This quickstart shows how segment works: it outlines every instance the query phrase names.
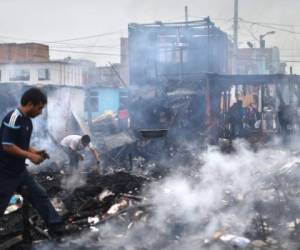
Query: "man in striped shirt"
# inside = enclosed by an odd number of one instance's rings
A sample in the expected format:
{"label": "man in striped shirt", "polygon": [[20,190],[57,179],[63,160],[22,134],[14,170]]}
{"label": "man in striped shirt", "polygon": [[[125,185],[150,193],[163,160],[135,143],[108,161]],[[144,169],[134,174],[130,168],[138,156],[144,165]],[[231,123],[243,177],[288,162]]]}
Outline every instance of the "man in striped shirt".
{"label": "man in striped shirt", "polygon": [[47,102],[46,96],[37,88],[31,88],[24,93],[21,99],[21,107],[8,113],[3,120],[0,129],[0,215],[2,217],[13,193],[18,190],[21,186],[26,186],[28,191],[28,199],[44,220],[49,228],[57,228],[57,225],[61,225],[61,219],[55,210],[50,201],[44,188],[38,183],[35,180],[26,168],[25,160],[28,159],[33,163],[37,165],[45,160],[45,151],[40,151],[35,149],[30,146],[30,141],[32,130],[32,125],[31,118],[34,118],[41,114],[43,109]]}

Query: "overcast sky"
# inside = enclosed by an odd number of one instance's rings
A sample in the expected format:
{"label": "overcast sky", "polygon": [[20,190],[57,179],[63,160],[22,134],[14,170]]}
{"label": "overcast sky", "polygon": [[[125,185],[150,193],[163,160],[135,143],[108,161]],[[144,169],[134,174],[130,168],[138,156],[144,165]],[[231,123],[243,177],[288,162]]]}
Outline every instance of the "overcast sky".
{"label": "overcast sky", "polygon": [[[50,43],[52,50],[51,55],[52,59],[63,58],[69,55],[75,58],[81,57],[93,60],[102,65],[108,62],[119,62],[119,38],[127,35],[127,24],[131,22],[146,23],[157,21],[179,21],[184,19],[184,6],[188,5],[190,18],[194,20],[208,16],[220,27],[231,35],[232,34],[233,0],[101,0],[0,0],[0,42],[23,42],[27,41],[44,42],[56,42]],[[240,46],[245,46],[247,41],[255,42],[255,38],[268,31],[275,30],[276,34],[266,37],[267,46],[276,46],[280,48],[284,60],[295,61],[300,61],[300,17],[299,13],[300,7],[300,0],[239,0],[239,6],[240,18],[260,23],[276,23],[265,28],[260,25],[240,23]],[[87,39],[67,41],[56,43],[59,41],[88,36],[98,35]],[[67,53],[63,50],[82,51],[87,54]],[[288,25],[282,27],[276,24]],[[112,55],[100,55],[104,53]],[[294,64],[299,66],[300,62]]]}

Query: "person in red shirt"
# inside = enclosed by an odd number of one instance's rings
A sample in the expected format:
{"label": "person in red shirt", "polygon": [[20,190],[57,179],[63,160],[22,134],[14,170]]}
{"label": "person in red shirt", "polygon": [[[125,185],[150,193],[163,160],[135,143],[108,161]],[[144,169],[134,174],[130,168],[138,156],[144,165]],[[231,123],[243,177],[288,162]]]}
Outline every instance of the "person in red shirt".
{"label": "person in red shirt", "polygon": [[119,109],[118,113],[118,117],[119,127],[120,131],[124,131],[124,130],[128,129],[128,124],[129,114],[128,110],[123,103],[121,103]]}

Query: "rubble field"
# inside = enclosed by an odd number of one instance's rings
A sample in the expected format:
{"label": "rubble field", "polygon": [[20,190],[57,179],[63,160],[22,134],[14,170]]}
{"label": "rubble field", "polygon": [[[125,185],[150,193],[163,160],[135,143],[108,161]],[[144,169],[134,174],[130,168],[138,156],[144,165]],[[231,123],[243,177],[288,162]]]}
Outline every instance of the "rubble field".
{"label": "rubble field", "polygon": [[[176,200],[157,200],[149,190],[154,185],[160,185],[168,175],[167,171],[160,175],[158,171],[145,175],[137,175],[124,171],[113,172],[105,175],[100,175],[94,172],[88,173],[78,173],[76,181],[83,180],[75,188],[68,183],[75,174],[58,171],[50,171],[36,173],[35,177],[46,189],[56,209],[64,219],[66,225],[59,240],[51,238],[43,222],[32,208],[26,205],[26,201],[15,195],[12,199],[6,215],[0,221],[0,249],[102,249],[111,250],[182,249],[209,249],[213,250],[230,249],[286,249],[295,250],[300,249],[299,237],[300,210],[298,204],[300,200],[300,188],[295,173],[298,169],[300,163],[294,163],[280,168],[275,172],[262,175],[258,174],[256,186],[252,188],[251,193],[244,193],[239,190],[228,189],[224,191],[221,207],[216,206],[215,210],[192,226],[178,214]],[[211,232],[209,236],[202,230],[206,231],[214,216],[221,214],[229,215],[229,224],[220,226],[219,230]],[[239,212],[250,197],[256,197],[253,207],[247,212],[248,216],[237,224],[233,219],[230,223],[230,216],[234,217]],[[191,170],[184,173],[195,186],[202,181],[202,177]],[[155,226],[161,208],[168,208],[168,217],[161,217],[164,227],[160,229]],[[201,203],[198,208],[201,214]]]}

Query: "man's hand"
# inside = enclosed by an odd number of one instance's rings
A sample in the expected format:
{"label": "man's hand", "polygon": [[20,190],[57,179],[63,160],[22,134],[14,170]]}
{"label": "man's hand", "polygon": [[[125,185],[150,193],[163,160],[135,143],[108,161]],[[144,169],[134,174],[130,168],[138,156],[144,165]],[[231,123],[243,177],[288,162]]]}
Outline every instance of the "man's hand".
{"label": "man's hand", "polygon": [[91,153],[92,153],[95,158],[97,162],[97,165],[101,164],[100,163],[100,155],[94,147],[92,148],[90,148]]}
{"label": "man's hand", "polygon": [[36,152],[34,149],[30,148],[28,150],[24,150],[17,146],[13,144],[14,145],[5,145],[3,146],[3,150],[8,153],[20,157],[29,159],[32,163],[37,164],[39,164],[45,160],[42,156],[37,153]]}
{"label": "man's hand", "polygon": [[28,155],[28,159],[33,163],[37,165],[44,161],[45,159],[42,155],[38,154],[31,153]]}
{"label": "man's hand", "polygon": [[41,155],[44,159],[50,159],[50,157],[48,153],[47,154],[46,150],[41,150],[37,151],[37,154]]}

